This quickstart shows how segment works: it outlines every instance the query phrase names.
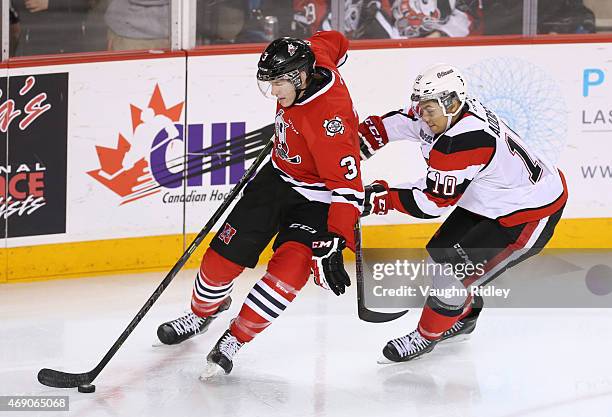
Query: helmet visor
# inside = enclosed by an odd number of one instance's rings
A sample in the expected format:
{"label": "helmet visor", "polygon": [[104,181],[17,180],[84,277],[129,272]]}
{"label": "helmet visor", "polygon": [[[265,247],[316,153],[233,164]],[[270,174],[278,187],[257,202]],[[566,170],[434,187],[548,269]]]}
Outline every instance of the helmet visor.
{"label": "helmet visor", "polygon": [[421,118],[425,117],[429,119],[437,118],[443,116],[448,116],[447,112],[442,104],[439,99],[428,99],[430,100],[414,101],[412,103],[412,109],[415,115]]}
{"label": "helmet visor", "polygon": [[276,97],[281,96],[286,96],[287,91],[295,90],[293,83],[287,75],[283,75],[271,81],[265,81],[258,79],[258,87],[260,91],[265,98],[276,100]]}

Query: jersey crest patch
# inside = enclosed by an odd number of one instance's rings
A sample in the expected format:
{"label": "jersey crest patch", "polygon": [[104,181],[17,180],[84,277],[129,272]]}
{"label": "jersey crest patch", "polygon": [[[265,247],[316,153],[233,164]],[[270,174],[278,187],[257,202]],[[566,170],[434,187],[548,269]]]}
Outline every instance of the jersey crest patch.
{"label": "jersey crest patch", "polygon": [[326,135],[332,137],[338,134],[342,135],[345,130],[342,120],[337,116],[332,119],[328,120],[324,120],[323,126],[326,132]]}

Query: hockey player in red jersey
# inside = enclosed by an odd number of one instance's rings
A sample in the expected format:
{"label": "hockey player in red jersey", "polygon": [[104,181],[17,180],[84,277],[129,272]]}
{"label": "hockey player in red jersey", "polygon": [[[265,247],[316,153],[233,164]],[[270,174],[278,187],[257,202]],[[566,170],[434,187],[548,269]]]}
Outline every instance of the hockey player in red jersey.
{"label": "hockey player in red jersey", "polygon": [[339,31],[318,32],[307,41],[291,38],[281,38],[272,42],[260,56],[257,73],[258,85],[264,95],[277,101],[274,146],[271,157],[245,189],[244,193],[214,238],[204,256],[194,283],[190,314],[160,325],[157,335],[164,344],[176,344],[206,330],[212,320],[229,306],[233,280],[246,268],[254,268],[262,251],[276,235],[273,246],[274,252],[266,272],[249,293],[239,313],[208,355],[204,378],[222,370],[228,374],[232,369],[234,356],[243,345],[250,341],[284,311],[306,283],[312,271],[316,284],[331,290],[337,295],[343,294],[351,282],[343,266],[342,250],[347,247],[354,251],[353,228],[363,208],[364,195],[360,172],[358,122],[348,90],[338,71],[346,56],[348,41]]}
{"label": "hockey player in red jersey", "polygon": [[414,184],[391,189],[386,181],[381,180],[365,187],[365,216],[372,213],[382,215],[393,209],[418,218],[435,218],[454,208],[426,246],[431,264],[481,265],[471,270],[478,272],[461,279],[441,274],[433,276],[433,288],[452,291],[437,291],[427,298],[417,329],[405,336],[389,341],[382,351],[387,360],[397,362],[411,360],[431,351],[440,341],[473,331],[482,306],[482,299],[464,290],[486,285],[510,267],[538,253],[550,239],[561,216],[568,194],[563,174],[555,166],[524,143],[519,136],[500,118],[476,99],[468,97],[465,81],[458,69],[446,64],[437,64],[427,69],[415,79],[412,96],[412,106],[406,110],[366,118],[359,128],[363,160],[391,141],[409,140],[419,143],[427,165],[426,175]]}

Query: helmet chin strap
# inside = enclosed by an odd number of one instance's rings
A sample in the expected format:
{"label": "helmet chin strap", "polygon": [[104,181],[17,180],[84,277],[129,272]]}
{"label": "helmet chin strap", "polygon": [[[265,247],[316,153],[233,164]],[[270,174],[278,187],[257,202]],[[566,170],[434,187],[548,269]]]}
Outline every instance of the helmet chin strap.
{"label": "helmet chin strap", "polygon": [[441,136],[445,134],[451,126],[453,118],[454,117],[460,113],[463,108],[465,103],[460,101],[460,105],[457,110],[456,110],[452,113],[448,114],[446,108],[440,100],[438,98],[438,102],[441,107],[442,107],[445,117],[446,115],[447,121],[446,126],[444,130],[439,136]]}
{"label": "helmet chin strap", "polygon": [[303,88],[299,88],[294,84],[292,83],[294,87],[295,91],[295,97],[293,101],[289,106],[289,107],[293,106],[300,97],[300,94],[306,90],[308,83],[308,79],[305,83],[300,82],[300,87],[304,87]]}

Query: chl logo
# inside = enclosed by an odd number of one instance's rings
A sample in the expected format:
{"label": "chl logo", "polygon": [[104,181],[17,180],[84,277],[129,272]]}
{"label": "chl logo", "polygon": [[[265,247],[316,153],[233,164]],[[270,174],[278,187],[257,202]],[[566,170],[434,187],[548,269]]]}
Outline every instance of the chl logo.
{"label": "chl logo", "polygon": [[236,234],[237,230],[230,225],[229,223],[226,223],[223,230],[219,235],[219,238],[227,245],[228,245],[235,234]]}
{"label": "chl logo", "polygon": [[[212,166],[222,166],[210,172],[210,185],[236,184],[245,172],[245,161],[237,161],[226,167],[222,165],[230,159],[227,154],[203,154],[205,133],[205,125],[201,123],[184,126],[180,121],[183,113],[184,101],[169,106],[164,99],[159,85],[156,85],[146,108],[141,108],[130,104],[131,123],[130,136],[119,133],[116,145],[110,147],[97,145],[95,149],[99,160],[99,167],[86,173],[123,199],[122,204],[133,202],[160,192],[160,187],[171,189],[181,188],[186,181],[186,187],[203,187],[203,166],[210,160]],[[225,147],[229,143],[232,147],[232,159],[239,159],[246,153],[243,145],[233,145],[233,138],[243,137],[246,129],[246,122],[233,122],[229,123],[210,123],[211,146],[219,148]],[[185,150],[188,156],[186,164],[180,162],[185,159]]]}

